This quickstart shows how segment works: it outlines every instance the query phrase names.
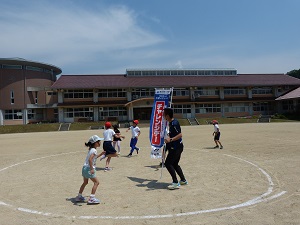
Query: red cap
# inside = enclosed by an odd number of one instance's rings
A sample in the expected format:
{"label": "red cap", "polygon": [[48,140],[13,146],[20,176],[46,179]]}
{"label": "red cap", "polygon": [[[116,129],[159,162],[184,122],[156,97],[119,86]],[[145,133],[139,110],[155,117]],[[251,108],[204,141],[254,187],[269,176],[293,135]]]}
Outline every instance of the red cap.
{"label": "red cap", "polygon": [[106,122],[105,125],[106,128],[110,128],[112,126],[110,122]]}
{"label": "red cap", "polygon": [[218,124],[218,121],[216,120],[212,120],[213,125],[214,124]]}
{"label": "red cap", "polygon": [[140,122],[137,120],[133,120],[133,123],[138,124]]}

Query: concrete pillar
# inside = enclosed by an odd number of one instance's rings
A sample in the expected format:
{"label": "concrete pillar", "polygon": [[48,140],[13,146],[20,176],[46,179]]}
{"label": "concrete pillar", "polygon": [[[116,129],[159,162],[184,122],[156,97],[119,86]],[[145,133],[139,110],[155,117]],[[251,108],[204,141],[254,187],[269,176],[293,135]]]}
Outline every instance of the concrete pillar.
{"label": "concrete pillar", "polygon": [[250,99],[252,99],[252,88],[251,87],[247,87],[247,97]]}
{"label": "concrete pillar", "polygon": [[191,117],[193,118],[197,117],[194,115],[196,115],[195,110],[195,104],[191,104]]}
{"label": "concrete pillar", "polygon": [[3,125],[4,123],[3,114],[3,110],[0,110],[0,125]]}
{"label": "concrete pillar", "polygon": [[58,108],[58,117],[59,123],[63,123],[64,121],[64,112],[63,108]]}
{"label": "concrete pillar", "polygon": [[99,107],[94,107],[93,117],[93,121],[96,122],[99,120]]}
{"label": "concrete pillar", "polygon": [[219,88],[219,93],[220,99],[224,99],[224,88],[222,87]]}
{"label": "concrete pillar", "polygon": [[94,89],[93,92],[93,102],[96,103],[98,102],[98,89]]}
{"label": "concrete pillar", "polygon": [[63,103],[63,90],[58,90],[58,103]]}
{"label": "concrete pillar", "polygon": [[25,110],[24,108],[22,117],[23,119],[23,124],[28,124],[28,112],[26,108]]}

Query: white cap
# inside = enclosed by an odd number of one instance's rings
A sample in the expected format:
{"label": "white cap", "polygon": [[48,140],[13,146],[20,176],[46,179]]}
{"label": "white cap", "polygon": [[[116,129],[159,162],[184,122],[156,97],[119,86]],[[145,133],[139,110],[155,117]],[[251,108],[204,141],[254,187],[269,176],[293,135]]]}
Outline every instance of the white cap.
{"label": "white cap", "polygon": [[92,144],[93,144],[98,141],[104,140],[104,138],[100,138],[99,136],[95,135],[94,135],[90,137],[88,141],[89,142]]}

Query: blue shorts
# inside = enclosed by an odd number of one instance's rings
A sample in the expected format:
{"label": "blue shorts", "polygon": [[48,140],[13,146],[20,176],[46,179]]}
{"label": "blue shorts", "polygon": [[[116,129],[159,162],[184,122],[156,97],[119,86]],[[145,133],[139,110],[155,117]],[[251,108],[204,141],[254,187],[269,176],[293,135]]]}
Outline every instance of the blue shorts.
{"label": "blue shorts", "polygon": [[113,154],[117,152],[113,146],[111,141],[104,141],[103,144],[103,149],[106,153],[106,155]]}
{"label": "blue shorts", "polygon": [[95,178],[96,176],[96,171],[94,168],[94,174],[91,174],[90,169],[90,167],[84,166],[83,165],[82,172],[82,176],[86,178]]}

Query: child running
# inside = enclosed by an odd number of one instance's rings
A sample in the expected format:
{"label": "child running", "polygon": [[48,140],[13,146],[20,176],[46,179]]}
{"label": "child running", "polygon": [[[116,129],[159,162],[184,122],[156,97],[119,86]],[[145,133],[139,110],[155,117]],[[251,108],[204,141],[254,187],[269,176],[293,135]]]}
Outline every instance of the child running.
{"label": "child running", "polygon": [[214,141],[216,145],[214,148],[218,148],[223,149],[223,147],[219,139],[220,139],[220,134],[221,136],[220,129],[218,123],[218,121],[217,120],[213,120],[212,123],[214,126],[214,130],[213,134],[214,138]]}
{"label": "child running", "polygon": [[140,148],[136,147],[136,145],[138,141],[139,136],[141,133],[140,128],[136,125],[140,122],[138,120],[134,120],[133,123],[133,125],[129,127],[126,131],[127,133],[130,129],[132,133],[132,139],[131,137],[130,145],[131,149],[129,155],[128,153],[127,157],[131,157],[134,150],[136,150],[138,155]]}
{"label": "child running", "polygon": [[114,132],[118,135],[120,136],[118,137],[114,136],[113,139],[113,146],[115,149],[117,144],[118,151],[117,149],[118,155],[120,155],[121,148],[120,144],[122,140],[120,139],[123,138],[124,140],[125,136],[121,136],[121,134],[118,128],[120,127],[116,124],[114,126],[113,124]]}
{"label": "child running", "polygon": [[96,160],[100,155],[101,154],[97,155],[97,151],[96,148],[100,146],[102,138],[99,138],[97,135],[93,135],[93,136],[89,138],[88,142],[84,144],[89,148],[82,170],[83,182],[79,190],[78,196],[76,197],[75,201],[78,202],[84,202],[86,199],[82,195],[83,192],[90,178],[94,183],[94,184],[92,188],[91,194],[87,203],[90,204],[99,204],[100,202],[95,196],[96,191],[99,184],[99,180],[96,176],[95,166],[96,164]]}
{"label": "child running", "polygon": [[110,122],[106,122],[105,125],[105,130],[103,133],[104,140],[103,145],[103,149],[105,153],[106,154],[101,153],[100,161],[106,157],[107,157],[106,164],[104,171],[106,172],[112,170],[109,166],[111,158],[112,157],[116,157],[118,156],[117,152],[113,146],[112,144],[113,138],[114,137],[120,138],[120,135],[115,133],[114,130],[111,129],[111,125],[112,126]]}

